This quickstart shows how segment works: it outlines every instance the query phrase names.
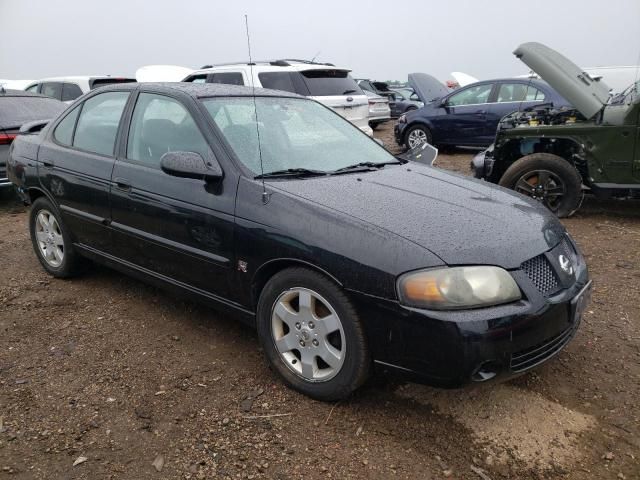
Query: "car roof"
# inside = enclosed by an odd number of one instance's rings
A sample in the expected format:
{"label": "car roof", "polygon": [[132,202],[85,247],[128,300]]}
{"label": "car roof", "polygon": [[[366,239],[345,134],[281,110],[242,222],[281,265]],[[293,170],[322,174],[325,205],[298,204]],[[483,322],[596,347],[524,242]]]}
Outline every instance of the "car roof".
{"label": "car roof", "polygon": [[134,90],[138,88],[148,91],[162,93],[181,92],[195,98],[242,96],[250,97],[254,95],[260,97],[281,97],[306,99],[306,97],[297,94],[284,91],[245,86],[211,83],[173,82],[146,82],[144,83],[134,83],[112,84],[96,89],[102,92],[109,91],[113,91]]}
{"label": "car roof", "polygon": [[59,82],[70,81],[87,81],[93,79],[106,79],[111,78],[115,79],[126,78],[133,78],[133,77],[106,75],[76,75],[74,76],[69,76],[51,77],[38,79],[33,81],[32,83],[51,82],[55,81]]}
{"label": "car roof", "polygon": [[214,65],[204,67],[198,70],[193,71],[189,76],[196,74],[206,73],[224,70],[232,70],[240,68],[246,70],[253,68],[262,72],[267,71],[271,72],[284,71],[282,72],[293,71],[324,70],[338,70],[350,72],[352,69],[340,67],[326,63],[315,63],[293,60],[279,60],[275,61],[253,62],[253,64],[238,62],[240,63],[233,63]]}
{"label": "car roof", "polygon": [[0,88],[0,97],[33,97],[52,98],[47,96],[36,93],[26,91],[22,90],[12,89],[4,89]]}

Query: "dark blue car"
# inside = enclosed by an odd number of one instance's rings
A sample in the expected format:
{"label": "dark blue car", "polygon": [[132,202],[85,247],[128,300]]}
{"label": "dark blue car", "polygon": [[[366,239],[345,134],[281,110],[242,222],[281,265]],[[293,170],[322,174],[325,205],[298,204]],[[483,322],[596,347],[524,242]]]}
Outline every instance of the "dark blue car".
{"label": "dark blue car", "polygon": [[416,92],[425,103],[424,107],[401,116],[395,127],[395,138],[397,143],[410,149],[424,142],[440,146],[469,146],[486,147],[493,142],[498,122],[502,117],[513,112],[544,103],[553,103],[554,107],[569,106],[568,102],[546,83],[540,80],[531,78],[515,78],[481,81],[453,91],[449,90],[434,78],[425,74],[410,74],[409,80]]}

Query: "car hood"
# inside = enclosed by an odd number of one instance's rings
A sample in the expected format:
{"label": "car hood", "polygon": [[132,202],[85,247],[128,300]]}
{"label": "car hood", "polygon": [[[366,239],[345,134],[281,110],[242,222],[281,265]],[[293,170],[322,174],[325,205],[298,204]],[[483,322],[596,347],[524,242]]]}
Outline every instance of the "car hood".
{"label": "car hood", "polygon": [[450,265],[472,265],[479,264],[496,265],[509,269],[518,268],[521,263],[548,250],[557,244],[564,233],[564,229],[556,218],[538,203],[505,189],[411,162],[400,166],[388,166],[378,171],[332,176],[270,182],[273,188],[304,199],[312,203],[373,225],[392,235],[397,235],[426,249]]}
{"label": "car hood", "polygon": [[424,73],[413,73],[408,75],[408,83],[414,90],[422,102],[426,104],[437,98],[440,98],[448,94],[450,91],[447,87],[434,77]]}
{"label": "car hood", "polygon": [[609,88],[605,83],[595,80],[581,68],[559,53],[542,44],[535,42],[529,42],[521,45],[512,53],[529,67],[575,107],[588,120],[598,113],[609,100]]}

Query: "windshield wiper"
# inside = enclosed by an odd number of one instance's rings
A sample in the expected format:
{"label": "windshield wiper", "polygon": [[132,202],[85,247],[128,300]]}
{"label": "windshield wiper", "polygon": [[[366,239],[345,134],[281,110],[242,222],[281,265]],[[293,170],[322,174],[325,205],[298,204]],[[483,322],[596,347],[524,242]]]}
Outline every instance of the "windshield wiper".
{"label": "windshield wiper", "polygon": [[346,95],[351,93],[355,93],[358,91],[354,89],[347,89],[349,90],[345,90],[342,94],[342,95]]}
{"label": "windshield wiper", "polygon": [[402,164],[407,162],[400,160],[394,160],[396,161],[382,162],[362,162],[344,167],[328,172],[327,173],[331,175],[337,174],[346,173],[377,170],[382,168],[386,165],[395,164]]}
{"label": "windshield wiper", "polygon": [[287,177],[293,177],[316,176],[324,176],[328,174],[328,172],[319,170],[315,170],[303,168],[291,168],[287,169],[277,170],[265,173],[254,177],[256,179],[266,178]]}

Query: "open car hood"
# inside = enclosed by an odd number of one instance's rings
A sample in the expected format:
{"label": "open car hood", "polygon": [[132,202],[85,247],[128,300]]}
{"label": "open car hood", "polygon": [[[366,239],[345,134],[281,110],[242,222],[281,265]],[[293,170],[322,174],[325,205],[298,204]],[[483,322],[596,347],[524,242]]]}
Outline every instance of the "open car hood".
{"label": "open car hood", "polygon": [[438,80],[432,76],[424,73],[413,73],[408,75],[408,83],[414,90],[422,102],[425,104],[429,103],[435,99],[440,98],[448,94],[450,91],[447,87]]}
{"label": "open car hood", "polygon": [[585,118],[590,119],[599,112],[608,101],[609,97],[609,87],[603,82],[594,80],[591,76],[564,56],[544,45],[536,42],[529,42],[519,46],[513,53],[517,57],[573,105]]}

